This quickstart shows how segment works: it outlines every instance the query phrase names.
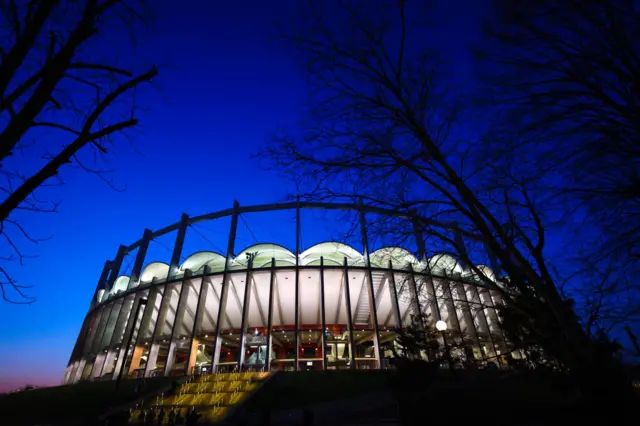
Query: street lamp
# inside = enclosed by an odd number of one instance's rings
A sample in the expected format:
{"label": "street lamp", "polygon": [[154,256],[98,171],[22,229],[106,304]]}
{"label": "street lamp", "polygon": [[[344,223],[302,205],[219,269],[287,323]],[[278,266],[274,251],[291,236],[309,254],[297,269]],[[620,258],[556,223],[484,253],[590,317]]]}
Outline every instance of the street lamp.
{"label": "street lamp", "polygon": [[447,329],[447,324],[444,320],[440,320],[436,322],[436,329],[441,332],[444,345],[448,364],[450,370],[453,372],[453,366],[451,358],[450,350],[447,342],[445,333]]}

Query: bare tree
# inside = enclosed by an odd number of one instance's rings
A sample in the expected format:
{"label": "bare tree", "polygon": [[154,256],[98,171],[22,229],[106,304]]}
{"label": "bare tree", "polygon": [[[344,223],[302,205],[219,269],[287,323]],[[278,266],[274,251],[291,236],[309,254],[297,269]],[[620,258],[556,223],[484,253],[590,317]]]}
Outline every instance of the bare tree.
{"label": "bare tree", "polygon": [[[559,294],[554,268],[545,254],[547,240],[546,219],[538,205],[546,200],[533,183],[487,161],[487,152],[477,152],[482,146],[471,141],[460,143],[452,136],[459,110],[441,85],[437,57],[425,42],[429,36],[421,4],[406,2],[311,2],[294,25],[288,27],[283,36],[295,50],[296,57],[303,59],[312,93],[307,118],[299,135],[279,131],[267,141],[267,154],[279,169],[286,170],[309,190],[309,197],[357,197],[369,203],[404,211],[423,227],[431,247],[455,254],[475,277],[502,296],[508,306],[529,320],[523,326],[541,341],[552,339],[553,354],[561,364],[573,369],[596,368],[599,359],[569,305]],[[498,283],[476,264],[488,262],[495,267]],[[413,234],[405,226],[404,231],[396,230],[401,235]],[[551,328],[557,331],[551,335],[544,334]]]}
{"label": "bare tree", "polygon": [[[635,276],[629,274],[625,267],[621,272],[619,262],[614,259],[607,263],[601,262],[594,264],[583,262],[584,268],[576,271],[575,275],[580,277],[577,283],[572,283],[566,290],[574,300],[580,301],[577,306],[577,312],[583,323],[584,329],[590,338],[602,338],[600,336],[612,336],[612,331],[616,329],[622,330],[626,327],[640,324],[640,294]],[[634,348],[628,348],[631,354]]]}
{"label": "bare tree", "polygon": [[1,189],[5,196],[0,203],[0,233],[7,251],[0,260],[0,291],[4,300],[16,303],[31,303],[34,299],[23,292],[24,286],[17,283],[7,268],[7,262],[18,261],[21,265],[26,257],[19,245],[22,239],[38,243],[16,216],[17,212],[56,212],[57,203],[37,198],[38,189],[62,181],[59,173],[64,167],[75,166],[95,174],[110,184],[105,168],[99,165],[114,149],[115,138],[138,124],[135,96],[141,84],[150,82],[158,73],[155,65],[139,72],[129,63],[125,67],[117,54],[123,50],[104,38],[105,34],[117,35],[125,31],[132,31],[146,19],[148,11],[143,1],[109,0],[63,1],[58,0],[33,0],[26,2],[4,1],[0,7],[1,28],[0,101],[0,172],[4,181]]}
{"label": "bare tree", "polygon": [[578,302],[588,334],[596,327],[601,331],[627,323],[638,324],[637,303],[640,297],[640,286],[635,278],[640,270],[640,226],[640,85],[640,13],[637,2],[629,0],[549,1],[526,2],[495,0],[494,14],[486,27],[491,42],[481,55],[488,105],[500,112],[484,145],[493,155],[497,164],[517,164],[512,173],[534,180],[556,202],[566,203],[561,218],[564,227],[573,227],[576,238],[570,241],[569,259],[581,273],[574,275],[572,293]]}
{"label": "bare tree", "polygon": [[638,224],[640,217],[640,143],[640,41],[640,12],[633,0],[546,1],[528,2],[495,0],[495,15],[486,27],[493,44],[482,55],[487,80],[492,88],[490,102],[501,110],[501,119],[492,136],[496,155],[506,155],[538,168],[537,178],[544,172],[550,174],[548,185],[560,195],[568,195],[580,201],[589,211],[589,219],[609,238],[597,245],[597,259],[610,255],[621,257],[627,262],[639,258],[640,228]]}

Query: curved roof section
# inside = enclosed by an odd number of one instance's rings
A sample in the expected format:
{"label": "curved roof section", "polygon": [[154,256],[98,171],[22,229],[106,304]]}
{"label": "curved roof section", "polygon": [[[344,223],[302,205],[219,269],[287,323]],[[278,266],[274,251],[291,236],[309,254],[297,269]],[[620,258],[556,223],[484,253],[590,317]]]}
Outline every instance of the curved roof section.
{"label": "curved roof section", "polygon": [[223,256],[219,259],[214,259],[207,261],[206,266],[209,266],[211,272],[220,272],[224,271],[226,260]]}
{"label": "curved roof section", "polygon": [[187,269],[192,271],[195,274],[201,272],[204,268],[205,265],[209,266],[212,272],[218,272],[224,270],[225,257],[217,253],[208,251],[201,251],[192,254],[186,259],[179,268],[179,273],[184,273]]}
{"label": "curved roof section", "polygon": [[126,276],[123,275],[116,278],[112,287],[109,293],[110,295],[114,295],[121,291],[126,291],[128,287],[130,281],[130,277]]}
{"label": "curved roof section", "polygon": [[231,265],[231,269],[246,269],[248,265],[249,254],[254,255],[253,262],[253,268],[259,268],[270,266],[273,257],[275,260],[276,266],[291,266],[296,264],[296,255],[286,248],[280,245],[269,243],[265,244],[256,244],[246,248],[239,253],[233,260]]}
{"label": "curved roof section", "polygon": [[444,253],[442,254],[437,254],[428,259],[428,268],[432,273],[441,274],[445,274],[462,273],[462,268],[456,259],[449,255]]}
{"label": "curved roof section", "polygon": [[[376,250],[370,254],[371,267],[388,269],[390,260],[394,270],[407,269],[411,264],[418,273],[429,273],[439,275],[461,274],[465,278],[481,281],[489,280],[501,286],[491,268],[485,265],[478,265],[473,269],[464,271],[460,263],[453,257],[445,253],[435,254],[426,261],[420,261],[410,252],[404,248],[391,246]],[[322,257],[326,266],[342,266],[346,257],[348,266],[365,266],[365,256],[349,245],[337,242],[323,242],[309,248],[300,254],[300,266],[318,266]],[[278,267],[292,267],[296,265],[296,255],[286,248],[278,244],[266,243],[252,245],[241,251],[231,262],[231,270],[247,269],[249,254],[254,256],[253,268],[269,268],[274,258]],[[201,275],[205,266],[209,266],[211,273],[218,273],[224,271],[226,260],[224,256],[210,251],[199,251],[188,256],[179,267],[175,278],[179,279],[186,270],[191,270],[194,275]],[[163,280],[167,279],[170,267],[167,263],[156,261],[150,263],[143,269],[138,283],[131,283],[135,286],[149,283],[155,279]],[[129,290],[131,278],[123,275],[115,280],[110,290],[100,289],[96,295],[96,303],[105,303],[121,292]]]}
{"label": "curved roof section", "polygon": [[167,277],[169,272],[169,265],[165,263],[161,262],[152,262],[145,267],[142,272],[140,276],[140,283],[151,282],[154,278],[158,278],[163,279]]}
{"label": "curved roof section", "polygon": [[[493,282],[496,282],[495,275],[492,269],[489,267],[485,265],[477,265],[476,267],[481,274],[488,279]],[[477,279],[482,279],[476,272],[475,270],[472,270],[472,276]]]}
{"label": "curved roof section", "polygon": [[370,258],[371,265],[379,267],[388,268],[390,260],[395,268],[405,268],[410,264],[415,266],[419,263],[418,259],[411,253],[407,250],[399,247],[384,247],[371,253]]}
{"label": "curved roof section", "polygon": [[320,257],[323,257],[325,264],[336,264],[343,265],[345,256],[347,260],[348,265],[364,264],[363,256],[361,253],[350,246],[339,242],[322,242],[324,243],[317,244],[307,249],[300,256],[300,264],[303,266],[320,264]]}

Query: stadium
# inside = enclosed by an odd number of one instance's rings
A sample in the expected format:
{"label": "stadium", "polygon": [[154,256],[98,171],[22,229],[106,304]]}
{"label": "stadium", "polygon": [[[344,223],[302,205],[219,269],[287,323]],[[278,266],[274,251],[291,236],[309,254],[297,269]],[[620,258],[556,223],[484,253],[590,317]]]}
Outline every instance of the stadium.
{"label": "stadium", "polygon": [[[366,218],[368,214],[386,215],[409,219],[405,213],[359,204],[297,202],[242,207],[236,202],[232,208],[195,217],[184,214],[179,222],[154,232],[145,230],[141,239],[128,246],[121,245],[114,259],[106,262],[65,372],[63,384],[89,380],[186,375],[198,373],[253,370],[284,371],[392,368],[392,358],[403,352],[396,335],[419,318],[425,339],[433,339],[439,352],[446,350],[449,366],[458,368],[470,363],[501,368],[520,355],[508,349],[496,307],[503,303],[499,294],[454,258],[443,253],[427,257],[417,227],[418,255],[400,247],[385,247],[369,251]],[[300,212],[305,209],[352,210],[359,218],[362,251],[342,242],[321,242],[303,249],[300,245]],[[293,209],[296,213],[296,246],[290,250],[274,242],[257,244],[236,251],[236,232],[241,214]],[[183,253],[184,236],[193,224],[230,218],[226,254],[209,251]],[[169,263],[146,260],[150,241],[171,232],[177,233]],[[135,251],[134,262],[129,275],[120,274],[124,256]],[[490,268],[478,266],[486,277],[494,277]],[[424,350],[423,358],[433,358],[434,354]]]}

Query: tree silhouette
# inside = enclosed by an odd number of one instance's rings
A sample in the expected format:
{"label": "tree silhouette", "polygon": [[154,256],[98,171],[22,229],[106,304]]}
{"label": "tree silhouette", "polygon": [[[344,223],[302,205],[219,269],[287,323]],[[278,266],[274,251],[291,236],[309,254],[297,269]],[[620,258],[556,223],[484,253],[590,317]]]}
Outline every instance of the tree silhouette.
{"label": "tree silhouette", "polygon": [[1,29],[0,98],[0,173],[4,181],[1,188],[5,195],[0,204],[0,234],[4,244],[0,267],[0,292],[4,300],[15,303],[31,303],[34,299],[23,292],[26,286],[17,283],[7,268],[10,261],[22,264],[27,257],[20,247],[25,240],[34,243],[40,242],[20,222],[19,212],[56,212],[57,203],[38,198],[38,188],[63,183],[60,171],[73,165],[98,176],[110,184],[106,169],[99,164],[113,153],[117,136],[136,126],[139,107],[135,102],[136,92],[142,84],[150,82],[157,74],[156,66],[152,66],[137,72],[132,64],[123,65],[117,56],[116,43],[105,43],[105,37],[112,29],[133,31],[149,14],[143,1],[109,0],[61,1],[57,0],[32,0],[27,2],[6,1],[0,8]]}
{"label": "tree silhouette", "polygon": [[[457,255],[472,277],[501,296],[506,305],[529,319],[523,326],[542,343],[548,342],[559,362],[575,371],[601,368],[597,351],[559,291],[557,274],[545,254],[547,242],[546,218],[540,206],[544,204],[535,181],[527,180],[505,168],[488,161],[485,149],[474,143],[461,144],[449,135],[459,110],[438,80],[438,63],[432,50],[421,41],[429,39],[423,5],[400,1],[396,2],[338,3],[311,2],[294,24],[283,30],[283,36],[303,63],[312,90],[308,114],[298,134],[278,130],[267,142],[266,153],[275,166],[298,181],[299,187],[310,189],[305,196],[312,199],[341,198],[362,199],[369,203],[402,211],[422,228],[430,246]],[[379,227],[403,237],[415,234],[410,224],[394,222]],[[485,261],[495,267],[495,277],[476,265]],[[550,335],[544,334],[550,327],[557,331]],[[487,179],[499,172],[500,180]]]}
{"label": "tree silhouette", "polygon": [[494,13],[485,27],[490,40],[482,49],[479,63],[483,66],[485,105],[499,113],[484,144],[496,163],[502,166],[509,164],[510,171],[524,179],[537,181],[536,186],[544,190],[548,203],[565,214],[556,214],[559,226],[570,228],[576,237],[570,241],[567,259],[576,271],[572,285],[566,289],[578,303],[588,334],[594,326],[606,332],[619,325],[640,323],[640,287],[635,278],[640,270],[640,228],[637,223],[640,218],[640,94],[640,37],[637,30],[640,14],[636,2],[626,0],[554,1],[519,2],[496,0],[493,4]]}

